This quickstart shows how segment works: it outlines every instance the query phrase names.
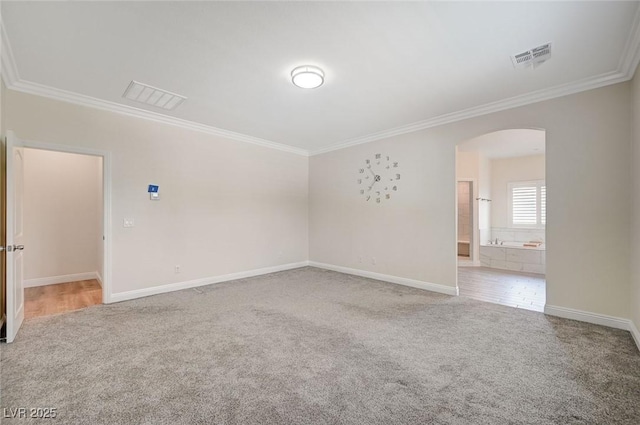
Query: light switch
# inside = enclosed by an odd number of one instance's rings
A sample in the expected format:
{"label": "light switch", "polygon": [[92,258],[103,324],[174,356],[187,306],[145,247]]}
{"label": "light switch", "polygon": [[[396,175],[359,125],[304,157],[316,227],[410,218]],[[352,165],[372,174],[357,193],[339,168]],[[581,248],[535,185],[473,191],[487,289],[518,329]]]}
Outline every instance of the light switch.
{"label": "light switch", "polygon": [[134,227],[134,219],[132,218],[124,218],[123,221],[123,227],[127,228]]}

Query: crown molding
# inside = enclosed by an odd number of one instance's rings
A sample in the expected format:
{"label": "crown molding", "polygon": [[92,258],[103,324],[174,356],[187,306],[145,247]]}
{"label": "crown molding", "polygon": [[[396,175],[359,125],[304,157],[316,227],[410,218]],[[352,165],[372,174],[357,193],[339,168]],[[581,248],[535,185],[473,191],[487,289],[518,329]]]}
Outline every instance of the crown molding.
{"label": "crown molding", "polygon": [[640,5],[636,10],[630,32],[624,47],[622,55],[616,70],[573,82],[501,100],[439,116],[367,135],[346,140],[328,147],[310,151],[309,156],[317,155],[375,141],[418,131],[450,123],[518,107],[606,86],[627,81],[632,79],[640,61]]}
{"label": "crown molding", "polygon": [[217,136],[304,156],[309,156],[306,150],[235,132],[186,120],[113,102],[104,100],[27,81],[20,80],[15,82],[11,86],[7,85],[9,89],[88,107],[144,119]]}
{"label": "crown molding", "polygon": [[19,80],[19,76],[12,50],[7,36],[4,23],[0,17],[0,59],[1,63],[0,70],[1,74],[6,86],[9,87]]}
{"label": "crown molding", "polygon": [[630,79],[632,79],[640,61],[640,5],[636,11],[630,33],[625,45],[618,67],[619,72],[623,73]]}
{"label": "crown molding", "polygon": [[0,54],[2,78],[7,88],[13,90],[87,107],[107,111],[175,126],[233,140],[252,144],[304,156],[308,156],[307,150],[219,128],[182,119],[159,113],[96,98],[24,80],[19,77],[17,67],[5,28],[4,22],[0,19],[1,50]]}
{"label": "crown molding", "polygon": [[556,98],[629,80],[631,77],[618,71],[614,71],[574,82],[532,92],[522,95],[501,100],[439,116],[360,137],[349,139],[337,144],[328,147],[310,151],[308,155],[312,156],[371,142],[418,131],[497,112]]}

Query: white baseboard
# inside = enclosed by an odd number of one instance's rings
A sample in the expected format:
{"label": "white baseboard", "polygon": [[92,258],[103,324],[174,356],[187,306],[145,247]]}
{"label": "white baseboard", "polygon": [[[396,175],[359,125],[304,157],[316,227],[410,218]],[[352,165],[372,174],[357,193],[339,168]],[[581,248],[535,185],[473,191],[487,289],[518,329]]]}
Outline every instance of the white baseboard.
{"label": "white baseboard", "polygon": [[551,305],[547,304],[544,309],[544,313],[550,315],[575,320],[600,325],[618,329],[629,330],[630,321],[626,319],[589,312],[563,307]]}
{"label": "white baseboard", "polygon": [[103,288],[103,282],[102,277],[100,273],[96,271],[96,279],[98,282],[101,288],[102,286]]}
{"label": "white baseboard", "polygon": [[544,308],[544,314],[561,317],[568,319],[577,320],[581,322],[594,323],[592,324],[606,326],[611,328],[620,329],[631,332],[631,335],[640,351],[640,333],[634,322],[628,319],[624,319],[620,317],[607,316],[603,314],[591,313],[580,310],[575,310],[571,308],[561,307],[547,304]]}
{"label": "white baseboard", "polygon": [[309,261],[309,266],[335,271],[339,272],[373,279],[397,284],[450,295],[458,295],[458,288],[405,278],[373,272],[328,264],[311,261]]}
{"label": "white baseboard", "polygon": [[639,350],[640,350],[640,333],[632,320],[626,319],[578,310],[562,307],[550,305],[545,305],[544,314],[595,324],[618,329],[626,330],[630,332]]}
{"label": "white baseboard", "polygon": [[630,320],[630,329],[629,329],[638,349],[640,350],[640,332],[633,321]]}
{"label": "white baseboard", "polygon": [[158,286],[123,292],[111,294],[109,303],[119,302],[139,298],[170,292],[234,280],[262,275],[276,272],[294,269],[308,266],[308,260],[303,262],[293,263],[282,265],[234,273],[218,276],[204,278],[188,281],[174,283]]}
{"label": "white baseboard", "polygon": [[101,279],[98,273],[94,271],[95,272],[89,272],[55,276],[25,280],[23,282],[23,287],[27,288],[30,287],[35,287],[56,284],[70,282],[85,280],[97,279],[101,285]]}

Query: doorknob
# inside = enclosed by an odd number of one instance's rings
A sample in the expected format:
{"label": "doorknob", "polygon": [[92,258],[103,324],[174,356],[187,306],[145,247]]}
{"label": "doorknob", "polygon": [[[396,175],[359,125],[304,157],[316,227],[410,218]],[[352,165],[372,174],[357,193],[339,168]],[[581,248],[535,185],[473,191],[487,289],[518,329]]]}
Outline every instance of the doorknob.
{"label": "doorknob", "polygon": [[6,248],[7,252],[17,251],[20,250],[24,250],[24,245],[8,245]]}

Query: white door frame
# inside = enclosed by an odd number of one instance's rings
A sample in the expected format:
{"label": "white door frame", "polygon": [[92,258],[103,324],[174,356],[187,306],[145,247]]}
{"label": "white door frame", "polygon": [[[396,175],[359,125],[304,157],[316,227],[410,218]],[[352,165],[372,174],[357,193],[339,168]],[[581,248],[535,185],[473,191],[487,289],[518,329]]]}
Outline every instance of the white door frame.
{"label": "white door frame", "polygon": [[111,302],[112,290],[111,284],[112,278],[112,231],[111,208],[111,152],[74,146],[46,143],[22,139],[24,143],[24,148],[28,148],[67,153],[97,156],[103,158],[103,253],[102,290],[102,300],[103,304],[107,304]]}

